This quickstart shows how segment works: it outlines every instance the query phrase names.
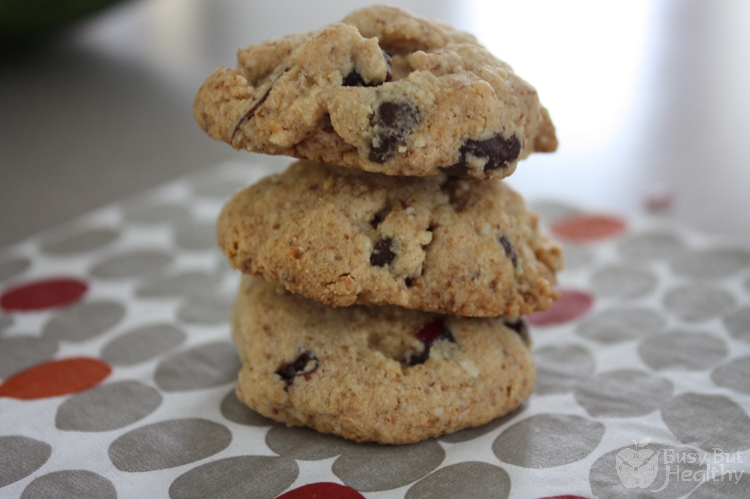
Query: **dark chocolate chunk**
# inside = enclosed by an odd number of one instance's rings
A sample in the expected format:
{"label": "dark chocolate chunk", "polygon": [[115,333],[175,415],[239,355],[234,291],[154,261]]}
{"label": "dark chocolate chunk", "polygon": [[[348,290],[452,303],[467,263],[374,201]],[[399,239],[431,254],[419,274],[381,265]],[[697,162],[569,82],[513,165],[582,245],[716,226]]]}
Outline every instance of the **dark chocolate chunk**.
{"label": "dark chocolate chunk", "polygon": [[429,352],[433,343],[439,340],[449,341],[455,344],[455,339],[452,334],[447,328],[443,318],[436,318],[422,325],[419,329],[414,332],[414,336],[424,344],[424,350],[420,353],[414,353],[407,357],[407,365],[412,366],[424,363],[429,357]]}
{"label": "dark chocolate chunk", "polygon": [[371,122],[376,131],[375,137],[372,141],[368,160],[377,163],[383,163],[395,156],[398,146],[404,143],[405,139],[419,123],[419,112],[416,106],[406,101],[399,102],[384,102],[380,104]]}
{"label": "dark chocolate chunk", "polygon": [[476,158],[485,160],[485,165],[483,171],[486,172],[506,167],[518,158],[521,150],[521,144],[517,137],[513,136],[508,139],[503,138],[499,133],[487,139],[481,140],[467,139],[459,150],[459,159],[457,163],[440,169],[448,175],[459,176],[466,176],[468,172],[468,157],[472,156]]}
{"label": "dark chocolate chunk", "polygon": [[371,265],[381,267],[391,263],[395,258],[396,256],[392,249],[392,245],[393,241],[392,238],[386,238],[377,242],[374,246],[370,259]]}
{"label": "dark chocolate chunk", "polygon": [[498,240],[502,246],[507,257],[510,258],[514,269],[518,267],[518,256],[516,251],[514,247],[510,241],[505,235],[501,235]]}
{"label": "dark chocolate chunk", "polygon": [[391,208],[385,207],[374,215],[373,219],[371,220],[370,225],[374,228],[376,228],[383,222],[390,211]]}
{"label": "dark chocolate chunk", "polygon": [[342,86],[353,86],[360,87],[367,86],[361,76],[356,70],[352,69],[343,79]]}
{"label": "dark chocolate chunk", "polygon": [[413,280],[411,277],[407,277],[406,279],[405,277],[405,283],[406,287],[412,287],[413,285]]}
{"label": "dark chocolate chunk", "polygon": [[342,86],[367,87],[375,87],[380,85],[385,82],[389,82],[393,80],[392,69],[392,64],[390,56],[383,52],[383,56],[387,67],[387,73],[384,81],[374,81],[367,83],[357,71],[353,68],[343,79]]}
{"label": "dark chocolate chunk", "polygon": [[306,376],[315,372],[319,365],[319,361],[315,355],[308,351],[304,351],[293,362],[281,366],[276,372],[281,378],[285,380],[288,388],[293,382],[295,377],[300,376]]}
{"label": "dark chocolate chunk", "polygon": [[530,336],[527,324],[523,319],[519,317],[520,318],[510,319],[505,322],[505,326],[515,331],[522,339],[525,343],[530,344]]}

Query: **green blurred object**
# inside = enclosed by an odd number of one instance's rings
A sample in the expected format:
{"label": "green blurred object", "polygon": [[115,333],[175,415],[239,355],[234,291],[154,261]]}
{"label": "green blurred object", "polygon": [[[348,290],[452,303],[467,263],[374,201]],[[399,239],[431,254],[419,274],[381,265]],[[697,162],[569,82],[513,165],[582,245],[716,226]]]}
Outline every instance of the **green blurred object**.
{"label": "green blurred object", "polygon": [[0,0],[0,42],[15,42],[34,41],[45,37],[59,30],[65,26],[77,20],[100,10],[121,0]]}

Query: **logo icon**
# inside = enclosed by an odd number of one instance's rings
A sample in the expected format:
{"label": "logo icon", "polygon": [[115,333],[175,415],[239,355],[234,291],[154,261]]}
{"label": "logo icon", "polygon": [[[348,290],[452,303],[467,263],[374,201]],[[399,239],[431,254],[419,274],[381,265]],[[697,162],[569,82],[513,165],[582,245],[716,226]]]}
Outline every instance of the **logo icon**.
{"label": "logo icon", "polygon": [[616,456],[616,471],[623,485],[627,488],[646,488],[655,480],[658,470],[658,459],[659,453],[645,447],[651,442],[651,437],[647,437],[637,442],[633,441],[636,448],[625,448],[619,451]]}

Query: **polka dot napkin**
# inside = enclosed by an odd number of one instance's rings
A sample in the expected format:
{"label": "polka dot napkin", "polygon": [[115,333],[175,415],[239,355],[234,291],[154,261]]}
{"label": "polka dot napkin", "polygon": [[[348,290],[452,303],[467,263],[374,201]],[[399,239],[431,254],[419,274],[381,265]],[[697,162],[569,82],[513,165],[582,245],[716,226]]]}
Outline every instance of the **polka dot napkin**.
{"label": "polka dot napkin", "polygon": [[354,443],[305,429],[280,427],[240,404],[233,392],[239,361],[231,342],[228,320],[238,278],[215,247],[214,220],[230,193],[272,171],[266,165],[222,164],[99,211],[0,252],[0,497],[97,497],[352,498],[677,498],[750,497],[750,248],[730,241],[707,237],[655,218],[626,219],[549,201],[533,203],[549,231],[566,244],[567,268],[560,277],[561,298],[548,311],[529,316],[538,366],[537,392],[518,411],[489,424],[411,446],[392,447]]}

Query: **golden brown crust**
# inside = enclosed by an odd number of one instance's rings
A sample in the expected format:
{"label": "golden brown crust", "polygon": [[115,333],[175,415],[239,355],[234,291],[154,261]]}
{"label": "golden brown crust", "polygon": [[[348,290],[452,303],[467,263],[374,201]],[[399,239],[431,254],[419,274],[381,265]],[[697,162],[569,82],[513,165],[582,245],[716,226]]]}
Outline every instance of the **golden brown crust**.
{"label": "golden brown crust", "polygon": [[[275,293],[272,284],[244,275],[234,313],[233,332],[243,364],[237,384],[238,398],[265,416],[292,426],[303,425],[358,441],[373,441],[386,444],[406,444],[486,423],[515,409],[532,393],[534,382],[533,360],[526,344],[515,331],[505,326],[502,319],[478,319],[449,317],[392,307],[373,307],[359,306],[334,309],[296,295]],[[424,350],[424,345],[414,333],[429,323],[449,331],[452,339],[443,338],[433,342],[424,362],[409,366],[410,355]],[[288,368],[297,361],[296,369]]]}
{"label": "golden brown crust", "polygon": [[378,6],[356,11],[340,22],[310,33],[268,41],[239,51],[237,70],[219,69],[200,87],[194,103],[195,118],[206,133],[235,147],[263,153],[291,156],[393,175],[424,176],[442,173],[488,179],[510,176],[519,161],[534,151],[553,152],[557,144],[554,128],[533,87],[517,76],[508,65],[494,57],[470,35],[394,8]]}
{"label": "golden brown crust", "polygon": [[519,316],[547,308],[558,295],[554,290],[555,272],[562,268],[561,249],[538,232],[536,215],[528,211],[521,197],[501,181],[486,181],[445,177],[397,178],[300,160],[282,174],[271,176],[235,195],[225,207],[218,221],[219,245],[236,268],[281,284],[287,289],[336,307],[357,304],[393,304],[412,309],[470,316]]}

